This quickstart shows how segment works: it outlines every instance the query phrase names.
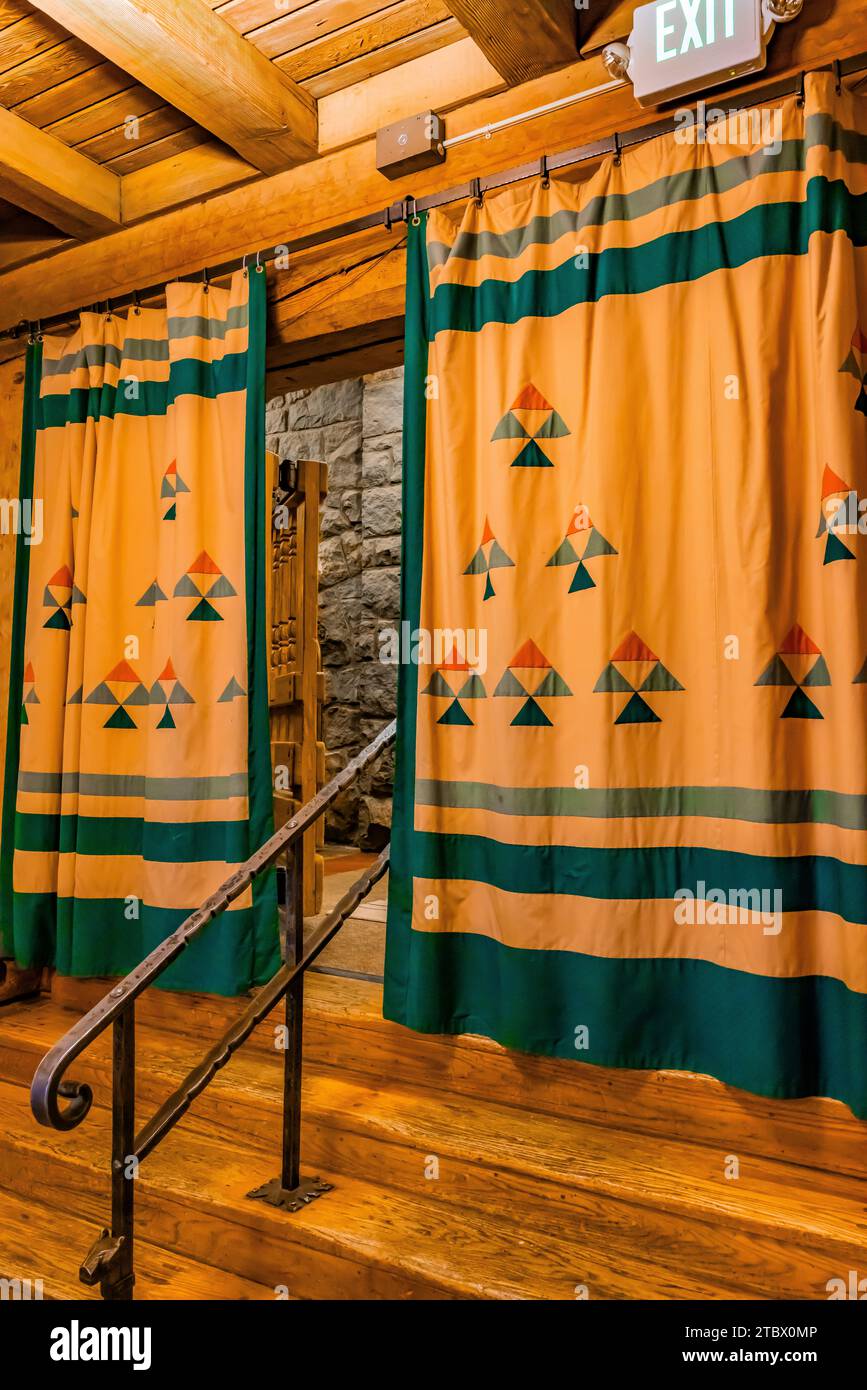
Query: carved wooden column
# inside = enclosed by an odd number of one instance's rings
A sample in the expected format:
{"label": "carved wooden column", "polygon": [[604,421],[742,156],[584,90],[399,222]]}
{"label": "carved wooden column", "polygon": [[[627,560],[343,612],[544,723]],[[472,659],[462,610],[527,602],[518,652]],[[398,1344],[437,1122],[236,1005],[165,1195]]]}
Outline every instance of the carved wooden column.
{"label": "carved wooden column", "polygon": [[[271,638],[269,687],[272,757],[275,779],[275,825],[279,828],[323,784],[325,777],[325,752],[321,737],[321,712],[324,690],[318,635],[318,556],[320,507],[327,488],[327,467],[315,461],[278,461],[276,454],[267,454],[273,497],[268,607]],[[304,914],[317,913],[322,902],[323,858],[315,852],[325,836],[323,821],[304,836]]]}

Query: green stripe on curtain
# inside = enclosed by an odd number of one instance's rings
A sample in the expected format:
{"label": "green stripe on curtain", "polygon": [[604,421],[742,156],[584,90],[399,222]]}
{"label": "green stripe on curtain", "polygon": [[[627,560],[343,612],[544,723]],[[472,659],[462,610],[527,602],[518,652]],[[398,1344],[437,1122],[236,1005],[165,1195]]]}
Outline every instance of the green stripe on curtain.
{"label": "green stripe on curtain", "polygon": [[[27,599],[31,547],[25,544],[26,538],[22,527],[17,538],[10,662],[7,731],[4,776],[4,792],[0,844],[8,845],[14,842],[20,737],[21,694],[23,681]],[[29,344],[26,355],[19,496],[20,501],[33,498],[35,451],[42,358],[42,342]],[[0,854],[0,958],[12,955],[13,887],[12,854]]]}

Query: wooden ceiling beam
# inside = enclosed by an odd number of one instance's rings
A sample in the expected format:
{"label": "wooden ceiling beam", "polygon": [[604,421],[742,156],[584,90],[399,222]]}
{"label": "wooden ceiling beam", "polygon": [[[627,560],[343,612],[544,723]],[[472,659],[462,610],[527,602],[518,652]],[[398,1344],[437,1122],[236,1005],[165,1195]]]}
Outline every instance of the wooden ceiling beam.
{"label": "wooden ceiling beam", "polygon": [[314,100],[200,0],[81,0],[31,0],[36,7],[235,150],[244,159],[265,173],[275,173],[311,159],[317,152],[317,120]]}
{"label": "wooden ceiling beam", "polygon": [[56,137],[34,126],[13,112],[0,107],[0,196],[19,207],[43,219],[67,234],[83,239],[117,230],[121,222],[121,182],[118,176],[70,148]]}
{"label": "wooden ceiling beam", "polygon": [[578,21],[574,0],[446,0],[448,9],[466,30],[484,55],[511,86],[539,77],[563,65],[573,63],[578,56]]}

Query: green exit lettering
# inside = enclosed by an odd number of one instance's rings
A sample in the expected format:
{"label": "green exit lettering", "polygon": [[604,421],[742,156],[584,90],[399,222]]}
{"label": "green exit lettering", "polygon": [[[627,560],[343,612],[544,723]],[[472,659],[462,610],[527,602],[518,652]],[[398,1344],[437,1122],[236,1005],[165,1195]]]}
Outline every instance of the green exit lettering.
{"label": "green exit lettering", "polygon": [[692,49],[708,48],[719,38],[732,38],[735,33],[735,0],[722,0],[722,25],[717,27],[717,10],[721,0],[666,0],[656,9],[656,54],[658,63],[684,55]]}

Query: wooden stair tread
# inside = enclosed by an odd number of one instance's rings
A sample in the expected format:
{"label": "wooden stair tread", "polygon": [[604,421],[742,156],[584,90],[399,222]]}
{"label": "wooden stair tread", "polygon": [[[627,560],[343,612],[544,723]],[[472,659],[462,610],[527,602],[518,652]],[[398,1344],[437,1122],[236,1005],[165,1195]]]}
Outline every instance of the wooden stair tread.
{"label": "wooden stair tread", "polygon": [[[99,1234],[94,1223],[31,1199],[25,1200],[4,1188],[0,1192],[0,1277],[41,1280],[44,1299],[100,1300],[100,1288],[84,1286],[77,1278],[78,1262]],[[136,1275],[135,1296],[137,1300],[176,1300],[212,1301],[221,1300],[264,1301],[276,1298],[273,1289],[153,1245],[139,1238],[135,1247]]]}
{"label": "wooden stair tread", "polygon": [[[375,1087],[327,1068],[305,1069],[303,1152],[308,1164],[375,1183],[380,1180],[425,1200],[452,1201],[495,1216],[519,1210],[525,1226],[568,1237],[579,1246],[589,1235],[622,1244],[627,1231],[633,1250],[662,1252],[691,1270],[725,1281],[737,1267],[741,1283],[760,1294],[770,1285],[780,1297],[820,1296],[837,1263],[858,1259],[867,1229],[867,1183],[771,1160],[744,1158],[738,1179],[724,1177],[726,1150],[606,1129],[596,1123],[541,1114],[488,1102],[388,1085]],[[232,1129],[261,1150],[260,1165],[272,1164],[279,1148],[280,1057],[250,1048],[240,1053],[193,1107],[176,1142],[183,1147],[190,1129],[217,1137]],[[144,1119],[200,1054],[203,1044],[143,1026],[140,1031],[140,1103]],[[16,1028],[0,1027],[0,1069],[23,1082],[70,1015],[44,1000]],[[98,1105],[110,1103],[110,1038],[106,1035],[75,1066],[74,1075],[93,1084]],[[434,1182],[425,1179],[423,1156],[437,1154],[442,1170]]]}
{"label": "wooden stair tread", "polygon": [[[410,1195],[323,1169],[320,1176],[335,1182],[335,1190],[293,1216],[245,1198],[248,1190],[273,1176],[277,1161],[233,1136],[227,1144],[184,1125],[145,1163],[136,1192],[141,1231],[155,1244],[182,1248],[195,1259],[239,1272],[261,1284],[282,1285],[307,1297],[427,1297],[525,1299],[573,1299],[576,1284],[587,1283],[595,1297],[630,1298],[646,1281],[645,1261],[630,1239],[618,1245],[589,1233],[578,1245],[556,1234],[560,1214],[555,1206],[549,1233],[523,1227],[519,1210],[513,1222],[437,1199],[429,1189]],[[37,1128],[28,1115],[26,1090],[0,1082],[0,1183],[27,1198],[56,1192],[59,1202],[97,1223],[107,1207],[108,1112],[95,1108],[80,1129],[64,1134]],[[676,1299],[738,1297],[737,1292],[683,1269],[674,1260],[669,1268],[654,1266],[652,1297]]]}

